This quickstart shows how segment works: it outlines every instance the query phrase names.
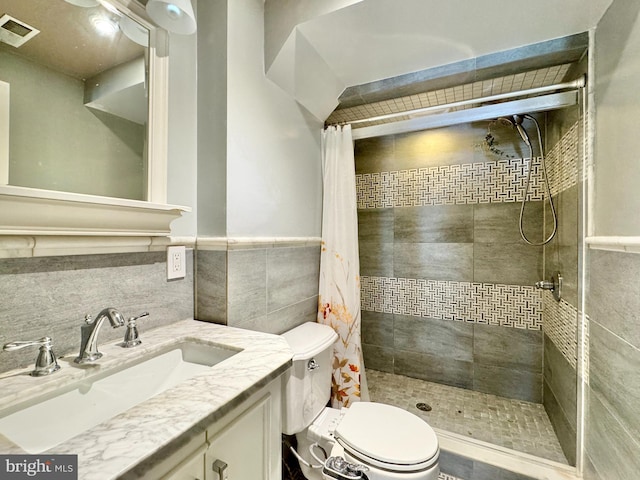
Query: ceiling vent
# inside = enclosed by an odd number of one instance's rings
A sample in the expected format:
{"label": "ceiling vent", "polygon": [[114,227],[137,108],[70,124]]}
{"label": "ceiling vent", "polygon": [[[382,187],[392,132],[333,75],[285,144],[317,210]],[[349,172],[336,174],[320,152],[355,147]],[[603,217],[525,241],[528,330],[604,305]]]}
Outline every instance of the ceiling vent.
{"label": "ceiling vent", "polygon": [[32,38],[37,35],[40,31],[17,19],[5,14],[0,19],[0,41],[15,47],[19,47]]}

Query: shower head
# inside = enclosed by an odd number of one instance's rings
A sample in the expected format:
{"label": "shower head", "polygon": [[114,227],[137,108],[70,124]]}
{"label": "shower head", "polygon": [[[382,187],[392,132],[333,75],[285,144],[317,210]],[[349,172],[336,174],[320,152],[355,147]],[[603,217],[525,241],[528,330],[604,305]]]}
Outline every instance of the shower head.
{"label": "shower head", "polygon": [[522,125],[523,121],[525,117],[521,115],[516,114],[508,117],[502,117],[498,118],[498,121],[505,123],[516,129],[525,143],[527,145],[531,147],[530,139],[526,131]]}

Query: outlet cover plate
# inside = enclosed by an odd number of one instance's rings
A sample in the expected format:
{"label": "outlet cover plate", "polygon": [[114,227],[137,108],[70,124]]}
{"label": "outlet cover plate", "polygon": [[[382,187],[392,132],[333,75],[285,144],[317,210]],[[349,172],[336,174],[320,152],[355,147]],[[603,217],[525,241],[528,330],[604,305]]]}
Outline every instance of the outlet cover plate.
{"label": "outlet cover plate", "polygon": [[184,278],[186,274],[186,246],[169,246],[167,249],[167,280]]}

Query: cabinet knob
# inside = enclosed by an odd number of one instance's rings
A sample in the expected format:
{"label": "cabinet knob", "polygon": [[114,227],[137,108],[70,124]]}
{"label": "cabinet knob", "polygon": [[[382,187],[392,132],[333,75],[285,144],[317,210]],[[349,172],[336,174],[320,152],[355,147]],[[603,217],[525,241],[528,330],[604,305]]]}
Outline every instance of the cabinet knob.
{"label": "cabinet knob", "polygon": [[214,472],[218,474],[219,477],[218,480],[228,480],[228,475],[227,470],[228,464],[223,461],[219,459],[218,459],[213,462],[212,468]]}

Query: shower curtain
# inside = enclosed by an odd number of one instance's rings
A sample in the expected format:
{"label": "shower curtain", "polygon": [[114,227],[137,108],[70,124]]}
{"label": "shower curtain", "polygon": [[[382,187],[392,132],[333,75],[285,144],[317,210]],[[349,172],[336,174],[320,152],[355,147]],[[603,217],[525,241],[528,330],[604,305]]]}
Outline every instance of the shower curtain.
{"label": "shower curtain", "polygon": [[336,408],[345,407],[356,401],[368,399],[361,345],[360,285],[355,176],[355,165],[351,126],[341,127],[329,126],[322,134],[323,199],[322,242],[320,273],[318,322],[331,326],[340,337],[334,345],[332,388],[332,406]]}

